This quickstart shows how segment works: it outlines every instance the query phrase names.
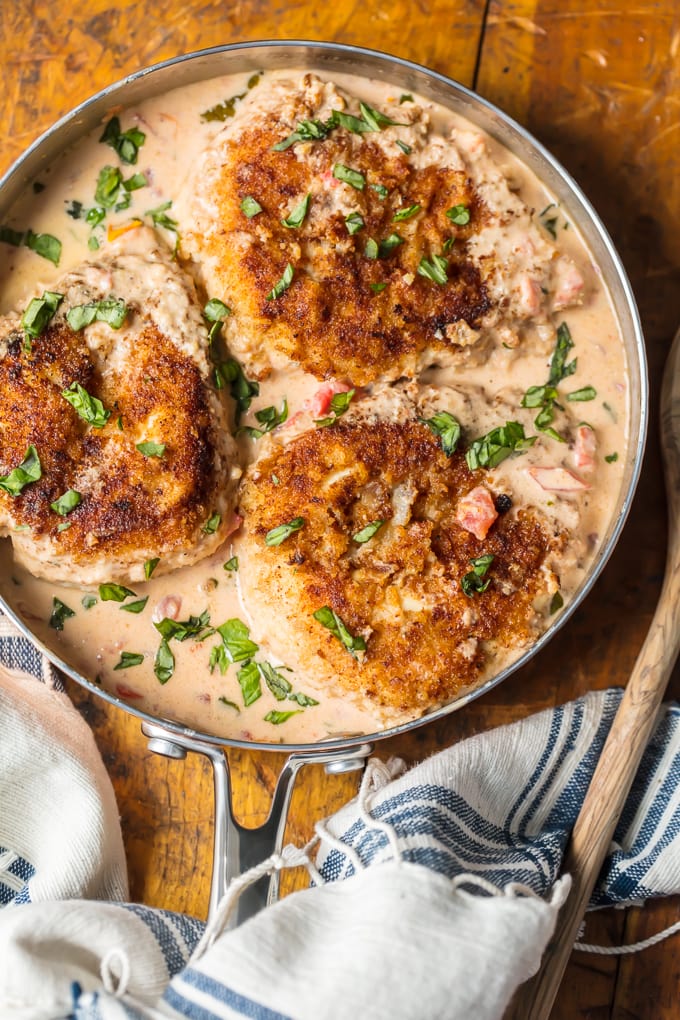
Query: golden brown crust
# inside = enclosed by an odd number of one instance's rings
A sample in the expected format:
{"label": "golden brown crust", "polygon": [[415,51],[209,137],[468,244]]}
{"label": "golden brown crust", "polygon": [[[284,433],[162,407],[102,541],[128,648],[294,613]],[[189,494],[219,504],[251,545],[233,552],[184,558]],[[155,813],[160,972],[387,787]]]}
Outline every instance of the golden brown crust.
{"label": "golden brown crust", "polygon": [[[500,516],[483,542],[464,530],[454,517],[458,499],[485,480],[482,472],[470,473],[461,453],[447,458],[429,429],[414,419],[402,421],[342,420],[332,427],[310,431],[284,447],[277,447],[247,473],[240,497],[245,518],[248,569],[242,574],[246,599],[252,611],[270,609],[285,627],[286,661],[305,671],[313,681],[341,687],[380,708],[416,713],[450,699],[480,678],[491,647],[522,647],[535,633],[537,616],[531,603],[546,589],[546,574],[541,568],[556,541],[527,510]],[[326,604],[340,616],[352,635],[364,635],[367,646],[363,661],[357,661],[311,614]],[[488,591],[470,598],[461,591],[460,579],[471,569],[470,560],[488,553],[494,555]],[[270,529],[301,516],[306,524],[278,546],[269,549],[263,540]],[[386,522],[371,540],[360,546],[352,537],[375,519]]]}

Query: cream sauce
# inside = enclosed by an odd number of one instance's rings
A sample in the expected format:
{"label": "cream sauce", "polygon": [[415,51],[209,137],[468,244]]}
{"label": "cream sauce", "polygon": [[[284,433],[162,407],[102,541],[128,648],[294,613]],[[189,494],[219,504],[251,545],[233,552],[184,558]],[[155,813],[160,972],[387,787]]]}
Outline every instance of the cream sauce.
{"label": "cream sauce", "polygon": [[[4,541],[0,556],[1,591],[41,639],[73,667],[139,709],[221,736],[275,742],[313,742],[333,736],[375,731],[383,727],[380,718],[286,673],[294,688],[319,700],[279,725],[264,721],[267,712],[296,710],[294,702],[276,700],[263,683],[261,699],[245,709],[233,665],[224,676],[208,667],[210,651],[218,636],[203,641],[170,642],[176,662],[173,678],[162,687],[152,673],[159,636],[152,623],[153,612],[167,596],[180,596],[179,620],[208,611],[214,625],[236,616],[247,623],[261,647],[259,658],[266,659],[267,631],[276,621],[251,620],[239,597],[239,573],[226,571],[223,565],[240,551],[237,534],[217,553],[193,566],[133,587],[138,597],[150,596],[142,614],[129,614],[116,603],[99,601],[88,610],[81,605],[82,590],[37,580],[12,561],[11,544]],[[578,368],[569,381],[569,391],[593,384],[598,398],[569,408],[585,417],[597,434],[597,464],[588,477],[591,488],[579,494],[542,491],[527,471],[533,465],[574,467],[573,452],[543,436],[523,458],[510,458],[495,470],[496,483],[510,487],[516,502],[531,503],[580,536],[571,556],[561,564],[561,590],[566,602],[575,591],[604,536],[620,489],[627,448],[628,387],[623,346],[608,294],[583,242],[562,210],[554,209],[560,251],[573,257],[587,281],[584,305],[554,315],[555,324],[566,319],[574,339]],[[90,208],[101,166],[119,162],[111,149],[99,143],[100,129],[82,140],[39,178],[45,189],[34,195],[32,188],[1,222],[12,228],[56,235],[64,245],[58,269],[29,250],[0,244],[0,312],[25,307],[30,296],[51,286],[64,272],[88,258],[89,224],[65,213],[74,201]],[[222,124],[201,121],[201,112],[245,90],[247,76],[238,75],[195,84],[145,102],[121,115],[123,129],[136,125],[147,134],[136,166],[122,168],[124,178],[143,171],[149,185],[131,193],[130,208],[108,216],[105,225],[124,225],[133,215],[149,221],[146,212],[176,198],[197,154],[222,129]],[[422,375],[427,385],[478,387],[485,393],[489,408],[476,423],[478,436],[511,417],[524,422],[528,433],[536,411],[523,411],[516,405],[528,387],[545,382],[555,331],[539,327],[520,353],[499,346],[482,365],[471,361],[462,369],[433,368]],[[320,384],[294,367],[274,372],[262,385],[243,423],[256,425],[254,411],[287,399],[291,418]],[[525,203],[539,212],[554,199],[528,169],[492,139],[485,139],[491,153]],[[342,88],[378,106],[398,108],[400,89],[339,73],[332,78]],[[415,95],[439,129],[478,130],[457,115]],[[55,596],[76,612],[58,632],[47,626]],[[143,665],[115,671],[122,651],[144,654]],[[244,464],[252,459],[256,444],[246,437],[239,441]],[[495,673],[517,654],[492,664]],[[105,231],[94,230],[106,250]],[[174,234],[161,231],[172,247]]]}

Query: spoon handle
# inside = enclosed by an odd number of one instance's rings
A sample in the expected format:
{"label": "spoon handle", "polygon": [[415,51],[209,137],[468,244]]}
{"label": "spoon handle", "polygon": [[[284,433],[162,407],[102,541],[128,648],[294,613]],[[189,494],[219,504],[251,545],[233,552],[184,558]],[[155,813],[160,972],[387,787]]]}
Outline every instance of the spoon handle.
{"label": "spoon handle", "polygon": [[573,882],[570,894],[559,915],[555,931],[537,975],[518,989],[506,1015],[506,1020],[546,1020],[549,1016],[576,938],[580,924],[604,861],[617,823],[644,752],[653,731],[668,681],[680,648],[680,528],[677,523],[680,503],[680,330],[666,362],[661,401],[661,438],[664,457],[669,519],[669,536],[664,583],[650,628],[629,680],[573,831],[563,864],[562,872],[571,874]]}

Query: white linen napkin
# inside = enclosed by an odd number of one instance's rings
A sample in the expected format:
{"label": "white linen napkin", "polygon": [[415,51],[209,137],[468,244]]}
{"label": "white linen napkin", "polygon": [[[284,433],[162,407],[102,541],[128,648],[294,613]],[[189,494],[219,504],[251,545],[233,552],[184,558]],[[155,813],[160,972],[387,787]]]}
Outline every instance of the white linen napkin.
{"label": "white linen napkin", "polygon": [[[68,738],[84,725],[63,697],[31,679],[7,682],[1,674],[0,690],[4,729],[0,765],[0,845],[25,863],[0,870],[0,989],[0,1016],[9,1020],[75,1020],[255,1018],[259,1020],[333,1020],[359,1014],[369,1020],[497,1019],[502,1016],[516,986],[535,972],[570,884],[568,877],[558,878],[563,849],[620,699],[620,691],[596,692],[567,705],[477,736],[445,750],[401,775],[399,763],[370,762],[358,797],[327,822],[317,824],[317,850],[289,848],[233,884],[209,929],[194,919],[137,905],[93,902],[90,897],[124,897],[120,834],[111,791],[89,735]],[[674,705],[663,711],[624,813],[593,905],[634,900],[680,890],[680,711]],[[228,932],[225,927],[239,892],[261,873],[304,863],[316,882]],[[48,837],[51,825],[33,816],[44,811],[58,825],[60,743],[68,760],[85,753],[71,770],[69,792],[83,818],[58,842]]]}

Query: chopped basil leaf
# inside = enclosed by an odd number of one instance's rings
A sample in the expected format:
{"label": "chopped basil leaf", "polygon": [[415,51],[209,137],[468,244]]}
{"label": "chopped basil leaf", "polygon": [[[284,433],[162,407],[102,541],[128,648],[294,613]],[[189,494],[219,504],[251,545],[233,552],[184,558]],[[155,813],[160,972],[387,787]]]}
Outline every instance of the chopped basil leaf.
{"label": "chopped basil leaf", "polygon": [[62,397],[69,402],[84,421],[96,428],[104,428],[112,412],[105,410],[101,401],[97,398],[91,396],[78,382],[73,382],[69,387],[61,392]]}
{"label": "chopped basil leaf", "polygon": [[88,240],[88,250],[98,250],[100,246],[98,239],[94,236],[90,236]]}
{"label": "chopped basil leaf", "polygon": [[353,133],[361,134],[375,130],[364,120],[352,114],[337,110],[333,110],[331,115],[335,126],[340,126]]}
{"label": "chopped basil leaf", "polygon": [[201,120],[208,122],[223,122],[230,118],[234,115],[236,103],[245,97],[246,92],[232,96],[223,102],[216,105],[201,114]]}
{"label": "chopped basil leaf", "polygon": [[296,517],[290,521],[280,525],[268,531],[265,537],[265,544],[269,547],[274,547],[280,545],[294,533],[302,528],[305,523],[305,519],[301,517]]}
{"label": "chopped basil leaf", "polygon": [[280,484],[280,480],[276,474],[272,474],[271,477],[273,484],[278,486]]}
{"label": "chopped basil leaf", "polygon": [[369,541],[386,522],[383,520],[376,520],[369,523],[357,533],[352,536],[353,540],[359,544],[363,544]]}
{"label": "chopped basil leaf", "polygon": [[288,695],[288,700],[295,702],[303,708],[315,706],[319,704],[317,700],[301,692],[293,693]]}
{"label": "chopped basil leaf", "polygon": [[342,619],[328,606],[324,606],[313,613],[314,618],[331,632],[342,644],[353,657],[357,658],[357,652],[365,651],[366,645],[364,638],[360,636],[354,636],[350,633]]}
{"label": "chopped basil leaf", "polygon": [[504,426],[500,426],[474,441],[468,449],[465,456],[469,469],[473,471],[481,467],[494,468],[513,453],[522,453],[534,444],[536,437],[526,437],[523,425],[515,421],[508,421]]}
{"label": "chopped basil leaf", "polygon": [[348,409],[355,394],[355,390],[351,389],[337,393],[333,395],[330,405],[330,409],[333,413],[332,416],[317,420],[315,420],[315,424],[320,427],[326,427],[335,423],[338,418],[345,414]]}
{"label": "chopped basil leaf", "polygon": [[405,93],[400,96],[399,103],[402,104],[406,102],[414,102],[413,95],[409,93]]}
{"label": "chopped basil leaf", "polygon": [[52,510],[61,516],[66,516],[80,504],[82,500],[81,494],[75,490],[69,489],[54,502],[50,504]]}
{"label": "chopped basil leaf", "polygon": [[152,441],[147,441],[136,444],[136,449],[146,457],[155,457],[162,458],[166,449],[166,444],[158,444]]}
{"label": "chopped basil leaf", "polygon": [[269,406],[255,412],[256,419],[261,423],[262,427],[258,428],[250,426],[241,426],[238,430],[239,433],[245,433],[254,439],[258,439],[280,425],[287,420],[288,414],[288,408],[287,401],[284,397],[280,412],[273,406]]}
{"label": "chopped basil leaf", "polygon": [[120,168],[107,165],[100,170],[98,177],[94,198],[96,203],[105,209],[113,208],[117,200],[118,192],[122,182],[122,176]]}
{"label": "chopped basil leaf", "polygon": [[229,383],[231,395],[236,402],[236,422],[238,423],[242,414],[249,409],[253,397],[259,395],[259,384],[254,381],[247,380],[239,363],[234,358],[222,364],[216,371],[216,378]]}
{"label": "chopped basil leaf", "polygon": [[147,210],[144,215],[150,216],[155,227],[161,227],[173,232],[177,233],[178,225],[177,221],[166,215],[166,210],[172,207],[172,201],[167,201],[154,209]]}
{"label": "chopped basil leaf", "polygon": [[266,296],[266,300],[275,300],[281,297],[284,292],[288,289],[293,279],[294,271],[293,267],[289,262],[285,268],[281,279],[276,283],[272,289]]}
{"label": "chopped basil leaf", "polygon": [[378,183],[376,184],[370,184],[370,188],[376,192],[381,199],[384,199],[388,196],[389,192],[386,186],[382,184]]}
{"label": "chopped basil leaf", "polygon": [[231,701],[224,696],[219,696],[217,700],[222,703],[231,708],[235,709],[237,713],[240,713],[240,709],[238,705],[232,701]]}
{"label": "chopped basil leaf", "polygon": [[381,259],[387,258],[392,252],[404,242],[404,240],[400,235],[393,233],[386,238],[379,241],[377,257]]}
{"label": "chopped basil leaf", "polygon": [[160,684],[165,685],[173,675],[175,666],[175,659],[167,641],[162,639],[155,657],[154,664],[154,672]]}
{"label": "chopped basil leaf", "polygon": [[44,291],[41,298],[33,298],[24,312],[21,321],[21,325],[28,337],[35,338],[39,337],[46,328],[56,312],[63,299],[63,295],[56,292]]}
{"label": "chopped basil leaf", "polygon": [[463,226],[468,224],[470,220],[470,212],[468,207],[462,204],[459,204],[447,210],[446,213],[447,218],[453,222],[454,224]]}
{"label": "chopped basil leaf", "polygon": [[225,318],[232,314],[231,309],[223,302],[216,298],[211,298],[206,304],[203,310],[203,314],[206,319],[211,322],[220,322]]}
{"label": "chopped basil leaf", "polygon": [[616,412],[607,402],[603,402],[602,406],[608,413],[614,422],[617,423],[618,421],[618,416]]}
{"label": "chopped basil leaf", "polygon": [[406,143],[399,139],[397,139],[395,143],[405,154],[410,154],[412,151],[412,147]]}
{"label": "chopped basil leaf", "polygon": [[133,653],[125,651],[122,651],[120,657],[120,661],[113,667],[114,671],[125,669],[137,666],[143,663],[144,659],[144,655],[139,653]]}
{"label": "chopped basil leaf", "polygon": [[282,225],[290,229],[299,228],[305,220],[309,209],[311,195],[309,192],[302,201],[293,209],[288,217],[281,220]]}
{"label": "chopped basil leaf", "polygon": [[240,209],[248,219],[251,219],[263,211],[263,207],[251,196],[249,195],[244,197],[240,204]]}
{"label": "chopped basil leaf", "polygon": [[367,240],[365,247],[364,253],[367,258],[372,259],[378,259],[379,250],[378,243],[372,238]]}
{"label": "chopped basil leaf", "polygon": [[395,121],[386,115],[364,102],[360,102],[360,109],[363,119],[373,131],[379,131],[382,127],[393,126],[408,126]]}
{"label": "chopped basil leaf", "polygon": [[123,163],[128,164],[136,164],[139,148],[143,145],[146,137],[144,132],[134,127],[121,133],[119,117],[114,116],[107,124],[99,141],[109,145],[116,151]]}
{"label": "chopped basil leaf", "polygon": [[491,579],[483,580],[487,573],[494,559],[493,554],[487,554],[480,557],[476,558],[470,560],[473,570],[464,575],[461,581],[461,587],[465,595],[473,598],[475,594],[485,592],[489,586]]}
{"label": "chopped basil leaf", "polygon": [[29,445],[23,460],[20,464],[6,475],[0,477],[0,488],[14,497],[19,495],[25,486],[40,479],[42,474],[40,459],[35,446]]}
{"label": "chopped basil leaf", "polygon": [[107,583],[99,585],[99,596],[102,601],[113,601],[121,603],[128,597],[135,597],[136,593],[124,586],[114,583]]}
{"label": "chopped basil leaf", "polygon": [[15,247],[19,247],[24,243],[25,231],[18,231],[6,226],[0,226],[0,241],[11,245]]}
{"label": "chopped basil leaf", "polygon": [[87,594],[81,598],[81,603],[85,610],[89,610],[97,604],[98,600],[96,597],[90,594]]}
{"label": "chopped basil leaf", "polygon": [[298,123],[297,129],[286,138],[272,147],[274,151],[284,151],[297,142],[304,141],[302,142],[324,140],[328,135],[334,124],[331,117],[331,121],[327,124],[317,120],[304,120]]}
{"label": "chopped basil leaf", "polygon": [[448,267],[448,260],[442,256],[438,255],[433,255],[429,261],[426,257],[422,257],[417,269],[418,274],[438,284],[443,285],[447,283],[448,279],[447,273]]}
{"label": "chopped basil leaf", "polygon": [[59,264],[62,246],[61,242],[55,237],[49,234],[36,234],[30,229],[26,231],[23,240],[23,244],[40,256],[50,261],[56,266]]}
{"label": "chopped basil leaf", "polygon": [[292,690],[292,685],[280,672],[267,662],[257,663],[257,668],[264,679],[269,689],[276,699],[280,701],[285,700]]}
{"label": "chopped basil leaf", "polygon": [[435,413],[430,419],[417,418],[419,422],[427,426],[435,436],[439,437],[441,447],[444,453],[450,457],[456,449],[461,435],[461,426],[455,417],[451,413],[444,411]]}
{"label": "chopped basil leaf", "polygon": [[124,300],[111,298],[71,307],[66,316],[69,325],[76,333],[95,321],[105,322],[113,329],[120,329],[124,322],[127,314],[127,309]]}
{"label": "chopped basil leaf", "polygon": [[130,602],[120,606],[120,610],[135,614],[138,614],[142,612],[146,606],[149,596],[147,596],[132,602]]}
{"label": "chopped basil leaf", "polygon": [[209,668],[211,675],[217,666],[223,676],[225,675],[229,667],[230,662],[227,656],[226,649],[222,643],[211,648],[209,660]]}
{"label": "chopped basil leaf", "polygon": [[45,190],[46,185],[36,180],[35,182],[34,180],[32,186],[34,194],[38,194]]}
{"label": "chopped basil leaf", "polygon": [[566,361],[567,357],[574,344],[567,324],[563,322],[557,329],[556,347],[552,356],[548,381],[549,385],[555,386],[565,378],[575,372],[577,365],[577,359],[572,360],[568,365]]}
{"label": "chopped basil leaf", "polygon": [[528,389],[521,400],[521,406],[527,408],[543,407],[547,404],[557,399],[558,393],[555,387],[546,384],[542,386],[533,386]]}
{"label": "chopped basil leaf", "polygon": [[65,211],[67,215],[75,220],[81,219],[83,212],[83,203],[75,200],[73,200],[68,206],[67,204]]}
{"label": "chopped basil leaf", "polygon": [[597,395],[596,390],[591,386],[586,386],[567,395],[567,400],[572,402],[577,401],[589,401],[595,399]]}
{"label": "chopped basil leaf", "polygon": [[396,211],[393,217],[393,222],[405,221],[416,215],[421,209],[421,204],[414,204],[407,207],[403,207]]}
{"label": "chopped basil leaf", "polygon": [[264,721],[276,725],[280,725],[296,714],[300,714],[300,710],[282,711],[270,710],[264,718]]}
{"label": "chopped basil leaf", "polygon": [[349,234],[352,235],[356,233],[365,226],[365,222],[361,214],[357,210],[345,217],[345,223]]}
{"label": "chopped basil leaf", "polygon": [[93,229],[101,223],[106,218],[106,209],[98,207],[93,207],[86,213],[86,221],[91,227]]}
{"label": "chopped basil leaf", "polygon": [[202,527],[202,531],[207,534],[214,534],[218,529],[221,523],[222,518],[220,513],[216,512],[215,511]]}
{"label": "chopped basil leaf", "polygon": [[221,636],[230,662],[240,662],[250,659],[259,650],[259,646],[249,638],[249,629],[239,618],[233,618],[228,620],[216,629]]}
{"label": "chopped basil leaf", "polygon": [[223,569],[230,572],[234,572],[238,571],[239,567],[239,562],[237,556],[232,556],[228,561],[223,564]]}
{"label": "chopped basil leaf", "polygon": [[380,282],[378,283],[373,283],[369,284],[370,289],[375,293],[379,293],[383,291],[387,286],[387,282]]}
{"label": "chopped basil leaf", "polygon": [[73,523],[70,521],[62,521],[57,527],[57,532],[62,532],[69,529]]}
{"label": "chopped basil leaf", "polygon": [[261,697],[262,693],[260,679],[260,673],[257,665],[252,662],[247,662],[237,671],[237,677],[242,693],[244,704],[247,707],[252,704]]}
{"label": "chopped basil leaf", "polygon": [[193,638],[197,641],[203,640],[215,632],[210,626],[210,617],[207,609],[199,617],[191,615],[188,620],[180,621],[168,618],[164,618],[158,622],[154,622],[154,626],[166,641],[173,640],[183,642],[189,638]]}
{"label": "chopped basil leaf", "polygon": [[615,452],[613,453],[604,457],[604,458],[607,463],[613,463],[617,461],[618,459],[618,454],[619,453]]}
{"label": "chopped basil leaf", "polygon": [[141,189],[142,187],[147,186],[148,182],[146,176],[142,173],[137,173],[126,180],[122,180],[122,185],[125,191],[129,192]]}
{"label": "chopped basil leaf", "polygon": [[334,165],[333,170],[333,177],[336,179],[349,185],[356,190],[363,191],[366,183],[365,176],[360,172],[339,163]]}
{"label": "chopped basil leaf", "polygon": [[551,615],[553,614],[563,607],[564,603],[563,597],[559,591],[554,593],[554,594],[551,600],[549,612]]}
{"label": "chopped basil leaf", "polygon": [[146,580],[150,579],[153,573],[160,562],[160,558],[156,557],[149,560],[144,563],[144,574]]}
{"label": "chopped basil leaf", "polygon": [[455,238],[452,237],[447,238],[442,247],[442,250],[444,254],[448,253],[455,242]]}
{"label": "chopped basil leaf", "polygon": [[64,631],[64,621],[75,616],[75,612],[56,597],[53,597],[53,607],[49,622],[49,626],[53,629],[59,631]]}

